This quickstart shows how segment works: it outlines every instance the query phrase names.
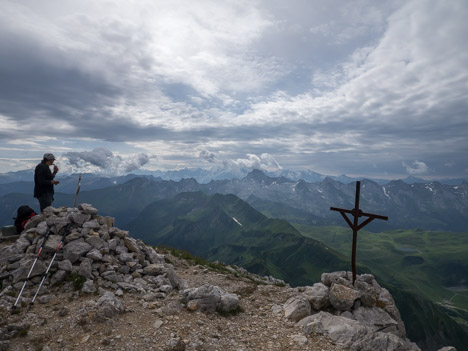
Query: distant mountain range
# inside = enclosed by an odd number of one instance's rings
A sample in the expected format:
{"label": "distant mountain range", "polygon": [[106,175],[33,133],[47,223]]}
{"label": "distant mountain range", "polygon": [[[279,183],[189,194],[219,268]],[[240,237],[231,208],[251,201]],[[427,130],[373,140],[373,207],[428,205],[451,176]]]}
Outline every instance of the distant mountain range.
{"label": "distant mountain range", "polygon": [[[145,170],[135,170],[133,174],[129,174],[124,176],[105,176],[101,174],[97,174],[85,173],[84,179],[94,182],[101,178],[102,183],[111,182],[132,178],[138,176],[151,176],[157,179],[178,181],[190,178],[196,179],[200,183],[205,184],[215,180],[222,180],[243,179],[253,170],[250,168],[239,168],[235,170],[221,167],[214,167],[209,169],[195,168],[185,168],[177,170],[159,170],[155,171]],[[367,179],[381,185],[387,184],[393,180],[379,178],[351,177],[344,175],[336,176],[324,175],[308,169],[299,170],[281,169],[276,171],[271,171],[261,170],[268,176],[277,178],[284,177],[296,181],[303,180],[310,183],[321,182],[326,178],[330,178],[337,181],[347,184],[359,180]],[[0,184],[32,180],[34,171],[32,169],[0,174]],[[451,178],[435,179],[430,181],[420,178],[411,176],[401,179],[394,180],[401,180],[408,184],[436,182],[449,185],[460,185],[464,182],[468,182],[468,177],[464,178]],[[78,174],[67,174],[63,173],[58,175],[61,178],[76,178]]]}
{"label": "distant mountain range", "polygon": [[[90,175],[83,175],[81,191],[79,198],[79,202],[88,202],[99,207],[104,213],[118,218],[120,226],[125,226],[138,216],[143,209],[154,201],[173,197],[179,193],[199,191],[208,194],[234,194],[270,217],[284,219],[293,222],[316,225],[345,225],[344,220],[335,212],[329,210],[331,206],[352,209],[354,205],[355,183],[346,184],[329,178],[312,183],[301,180],[297,181],[282,177],[271,177],[258,170],[254,170],[242,179],[219,180],[201,184],[192,178],[179,181],[167,181],[153,176],[131,175],[123,177],[103,178]],[[381,185],[369,180],[362,180],[361,185],[361,210],[388,216],[390,221],[374,221],[366,229],[377,231],[392,229],[419,228],[428,230],[467,231],[468,215],[468,183],[454,186],[437,182],[408,184],[400,180]],[[23,181],[0,185],[0,208],[5,211],[0,217],[0,225],[5,225],[4,220],[10,220],[12,212],[23,202],[37,206],[36,200],[32,198],[32,183]],[[61,178],[62,182],[57,188],[55,205],[71,205],[76,187],[77,176]],[[63,191],[69,194],[59,194]]]}

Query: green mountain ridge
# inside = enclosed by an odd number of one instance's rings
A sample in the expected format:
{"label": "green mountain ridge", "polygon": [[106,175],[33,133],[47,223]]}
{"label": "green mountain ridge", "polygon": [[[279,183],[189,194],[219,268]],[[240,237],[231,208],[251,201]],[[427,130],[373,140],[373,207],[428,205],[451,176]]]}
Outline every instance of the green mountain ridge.
{"label": "green mountain ridge", "polygon": [[274,276],[279,279],[288,280],[292,285],[309,284],[320,279],[320,273],[333,267],[347,268],[348,264],[343,256],[315,240],[303,237],[291,224],[283,220],[268,218],[234,195],[207,195],[197,192],[180,194],[171,199],[157,201],[145,208],[140,215],[129,227],[133,235],[153,245],[165,245],[185,250],[210,260],[218,260],[231,264],[235,264],[259,274]]}

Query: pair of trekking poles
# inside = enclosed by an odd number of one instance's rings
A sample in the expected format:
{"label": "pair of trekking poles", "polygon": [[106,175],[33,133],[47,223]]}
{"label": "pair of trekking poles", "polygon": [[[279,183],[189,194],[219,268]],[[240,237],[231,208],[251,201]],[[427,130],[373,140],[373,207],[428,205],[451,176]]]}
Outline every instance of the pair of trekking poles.
{"label": "pair of trekking poles", "polygon": [[[63,246],[66,235],[71,224],[69,224],[61,230],[65,229],[62,235],[61,241],[57,247],[53,256],[46,270],[43,274],[42,279],[38,288],[30,304],[33,305],[39,293],[41,288],[47,277],[50,269],[55,259],[57,254]],[[44,239],[33,263],[26,278],[25,279],[23,285],[13,306],[11,310],[15,310],[17,306],[23,292],[30,278],[34,268],[47,241],[51,232],[49,228],[45,235]],[[81,180],[82,174],[79,175],[77,190],[75,191],[74,204],[73,206],[75,209],[76,205],[77,196],[80,190]]]}
{"label": "pair of trekking poles", "polygon": [[[59,252],[63,245],[69,228],[71,224],[70,224],[61,230],[65,229],[62,235],[62,237],[46,270],[43,274],[40,284],[30,304],[33,305],[42,287],[42,286],[46,279],[58,252]],[[24,281],[23,285],[13,306],[12,309],[15,310],[17,306],[23,292],[30,278],[36,264],[39,258],[51,233],[50,229],[48,229],[40,248],[32,265],[27,276]]]}

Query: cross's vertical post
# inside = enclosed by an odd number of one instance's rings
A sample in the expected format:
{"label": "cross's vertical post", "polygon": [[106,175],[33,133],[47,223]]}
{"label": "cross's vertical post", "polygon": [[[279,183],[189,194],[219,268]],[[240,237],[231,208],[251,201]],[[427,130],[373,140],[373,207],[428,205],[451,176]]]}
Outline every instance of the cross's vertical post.
{"label": "cross's vertical post", "polygon": [[[337,211],[341,214],[347,223],[353,231],[352,251],[351,260],[352,267],[353,285],[356,279],[356,262],[357,240],[357,234],[359,230],[369,223],[374,219],[388,220],[388,217],[384,216],[367,213],[365,213],[359,208],[360,204],[360,181],[356,181],[356,186],[355,205],[353,210],[348,210],[334,207],[330,207],[330,210]],[[365,221],[359,224],[359,217],[363,216],[368,217]],[[348,218],[347,214],[353,215],[353,222]]]}
{"label": "cross's vertical post", "polygon": [[357,238],[359,214],[360,191],[360,181],[356,181],[356,185],[355,206],[353,211],[354,211],[353,233],[352,252],[352,267],[353,281],[353,285],[356,278],[356,258],[357,242]]}

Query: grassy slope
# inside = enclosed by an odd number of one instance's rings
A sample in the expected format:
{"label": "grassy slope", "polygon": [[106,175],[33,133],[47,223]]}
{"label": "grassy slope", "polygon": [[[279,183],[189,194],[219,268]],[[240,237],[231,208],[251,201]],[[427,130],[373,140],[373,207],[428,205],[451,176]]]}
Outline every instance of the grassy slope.
{"label": "grassy slope", "polygon": [[238,265],[258,274],[271,275],[295,285],[311,284],[319,280],[322,272],[346,268],[347,264],[346,259],[339,253],[312,239],[306,238],[286,221],[268,218],[234,195],[207,195],[200,193],[182,193],[171,199],[157,201],[147,207],[130,227],[132,235],[154,245],[165,245],[182,249],[211,260],[218,260],[226,263]]}
{"label": "grassy slope", "polygon": [[[358,234],[357,261],[369,267],[375,274],[388,283],[400,288],[408,290],[425,297],[433,302],[453,307],[452,310],[468,321],[468,233],[458,233],[432,232],[420,230],[397,230],[381,233],[373,233],[362,230]],[[319,241],[349,257],[351,252],[352,233],[350,229],[341,227],[311,227],[313,226],[295,225],[306,237],[313,238]],[[453,289],[456,285],[461,289]]]}

